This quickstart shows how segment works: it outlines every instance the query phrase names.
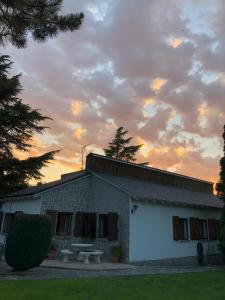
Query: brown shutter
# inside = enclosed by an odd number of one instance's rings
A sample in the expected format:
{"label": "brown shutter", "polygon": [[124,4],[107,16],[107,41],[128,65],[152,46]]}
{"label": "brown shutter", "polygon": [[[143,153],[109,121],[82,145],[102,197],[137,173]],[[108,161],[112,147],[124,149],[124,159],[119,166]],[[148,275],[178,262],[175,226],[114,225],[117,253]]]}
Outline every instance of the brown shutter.
{"label": "brown shutter", "polygon": [[194,218],[190,217],[189,219],[190,227],[190,236],[191,240],[199,240],[201,238],[200,235],[200,222],[198,218]]}
{"label": "brown shutter", "polygon": [[96,220],[97,218],[96,213],[89,213],[88,216],[88,236],[93,239],[96,238]]}
{"label": "brown shutter", "polygon": [[82,216],[82,236],[87,238],[89,235],[89,213],[83,213]]}
{"label": "brown shutter", "polygon": [[179,217],[177,216],[173,216],[173,240],[179,241],[178,240],[180,239],[180,235],[179,222]]}
{"label": "brown shutter", "polygon": [[209,236],[209,240],[216,240],[217,238],[216,222],[216,220],[214,219],[208,219],[208,226]]}
{"label": "brown shutter", "polygon": [[118,214],[116,213],[109,213],[108,216],[108,240],[111,241],[118,240]]}
{"label": "brown shutter", "polygon": [[219,240],[220,238],[220,221],[219,220],[215,220],[216,230],[216,240]]}
{"label": "brown shutter", "polygon": [[47,209],[46,214],[48,217],[50,221],[51,222],[53,235],[57,234],[56,233],[56,227],[57,215],[57,211],[55,210],[48,210]]}
{"label": "brown shutter", "polygon": [[82,228],[83,230],[83,213],[81,212],[76,212],[75,219],[74,232],[74,236],[78,237],[82,237],[83,232]]}
{"label": "brown shutter", "polygon": [[2,224],[3,222],[4,212],[2,211],[0,211],[0,234],[1,232]]}

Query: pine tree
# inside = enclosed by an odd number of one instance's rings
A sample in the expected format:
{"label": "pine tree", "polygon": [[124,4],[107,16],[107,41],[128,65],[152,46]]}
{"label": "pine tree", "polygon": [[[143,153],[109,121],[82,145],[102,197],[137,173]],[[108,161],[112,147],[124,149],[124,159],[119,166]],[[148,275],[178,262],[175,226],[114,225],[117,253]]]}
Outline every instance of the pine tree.
{"label": "pine tree", "polygon": [[75,14],[59,15],[59,13],[62,8],[62,4],[63,0],[0,0],[0,45],[4,45],[8,42],[19,48],[23,48],[26,46],[28,33],[30,34],[34,40],[40,41],[44,41],[49,37],[54,37],[60,32],[72,31],[77,30],[81,26],[84,15],[83,13]]}
{"label": "pine tree", "polygon": [[[219,181],[216,186],[217,194],[217,195],[224,203],[225,205],[225,125],[224,127],[223,138],[224,144],[223,149],[224,155],[220,160],[220,169],[221,167],[220,173],[220,177]],[[220,222],[220,247],[225,257],[225,208],[224,206]]]}
{"label": "pine tree", "polygon": [[2,194],[21,189],[27,186],[30,179],[34,179],[39,180],[42,176],[40,172],[40,169],[53,159],[56,151],[49,152],[37,157],[30,157],[20,161],[14,154],[14,150],[27,151],[32,147],[31,140],[34,134],[43,132],[46,128],[39,123],[46,120],[49,118],[41,114],[39,110],[33,110],[28,104],[23,104],[21,100],[18,96],[21,90],[20,79],[20,74],[10,77],[8,73],[12,64],[8,56],[2,55],[0,58],[0,193]]}
{"label": "pine tree", "polygon": [[132,161],[136,161],[135,156],[137,152],[138,152],[142,145],[127,145],[131,142],[132,138],[133,137],[125,138],[126,134],[127,136],[128,130],[123,129],[125,128],[121,126],[116,131],[115,137],[112,142],[109,142],[108,147],[107,149],[104,149],[105,153],[106,156],[109,157],[121,160]]}

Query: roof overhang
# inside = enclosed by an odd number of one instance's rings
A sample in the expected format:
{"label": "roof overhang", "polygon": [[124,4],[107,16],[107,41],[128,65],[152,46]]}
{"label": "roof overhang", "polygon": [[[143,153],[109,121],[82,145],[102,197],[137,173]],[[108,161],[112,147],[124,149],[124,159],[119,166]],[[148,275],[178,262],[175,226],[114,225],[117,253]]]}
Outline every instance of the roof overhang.
{"label": "roof overhang", "polygon": [[160,199],[156,199],[145,197],[136,197],[132,199],[134,200],[143,202],[155,204],[171,206],[184,207],[196,208],[203,209],[209,209],[222,210],[223,208],[223,204],[218,203],[218,206],[216,203],[215,206],[204,204],[206,205],[201,205],[201,204],[176,201],[171,201]]}

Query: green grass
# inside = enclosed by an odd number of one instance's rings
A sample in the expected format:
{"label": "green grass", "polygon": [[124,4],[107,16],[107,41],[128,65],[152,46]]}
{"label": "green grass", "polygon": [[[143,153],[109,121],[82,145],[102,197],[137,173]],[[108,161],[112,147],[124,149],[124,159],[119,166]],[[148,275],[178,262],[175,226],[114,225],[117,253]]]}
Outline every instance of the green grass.
{"label": "green grass", "polygon": [[109,278],[78,279],[70,280],[32,280],[10,281],[0,281],[0,299],[3,300],[40,300],[44,299],[51,300],[61,300],[74,299],[79,300],[83,299],[92,300],[100,299],[109,300],[123,299],[136,300],[148,299],[157,300],[185,300],[189,299],[194,300],[214,300],[225,299],[225,272],[208,272],[204,273],[193,273],[152,276]]}

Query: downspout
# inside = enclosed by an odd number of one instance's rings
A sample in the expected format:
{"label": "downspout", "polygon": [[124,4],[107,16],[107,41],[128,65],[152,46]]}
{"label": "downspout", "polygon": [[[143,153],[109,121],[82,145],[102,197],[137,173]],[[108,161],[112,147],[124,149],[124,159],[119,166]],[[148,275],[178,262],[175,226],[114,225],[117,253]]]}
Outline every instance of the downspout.
{"label": "downspout", "polygon": [[130,263],[130,252],[131,242],[130,244],[131,236],[131,207],[132,197],[133,196],[129,195],[129,230],[128,245],[128,263]]}

